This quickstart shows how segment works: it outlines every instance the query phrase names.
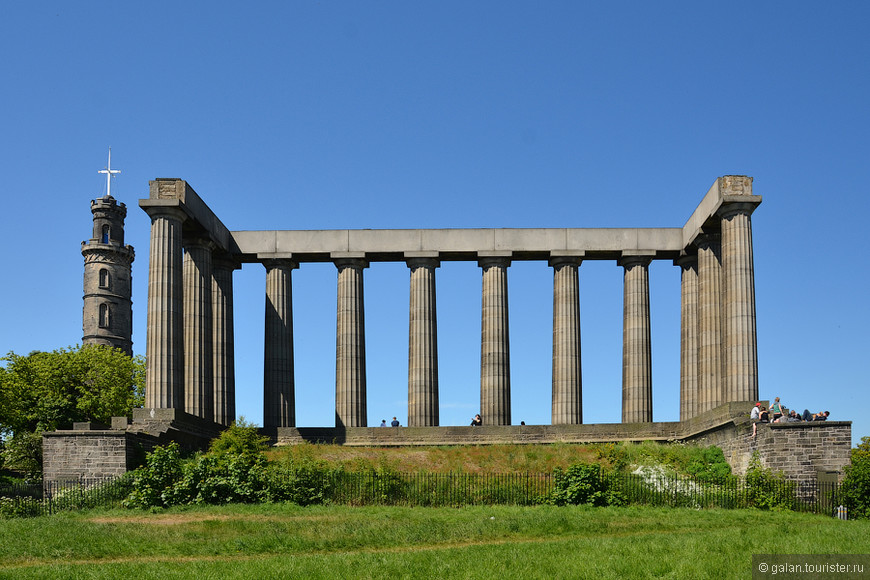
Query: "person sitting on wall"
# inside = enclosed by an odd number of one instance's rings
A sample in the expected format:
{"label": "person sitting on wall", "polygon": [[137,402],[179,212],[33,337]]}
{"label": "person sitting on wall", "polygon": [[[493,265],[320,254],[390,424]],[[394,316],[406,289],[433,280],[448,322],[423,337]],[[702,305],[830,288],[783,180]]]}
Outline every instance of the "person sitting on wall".
{"label": "person sitting on wall", "polygon": [[760,420],[761,416],[761,411],[765,408],[762,407],[760,401],[752,408],[750,415],[750,419],[753,424],[753,430],[752,437],[755,437],[757,433],[757,425]]}
{"label": "person sitting on wall", "polygon": [[395,416],[394,416],[391,422],[391,426],[394,427],[399,427],[400,425],[400,423]]}
{"label": "person sitting on wall", "polygon": [[480,415],[481,414],[476,414],[473,418],[471,422],[471,426],[482,426],[482,419]]}
{"label": "person sitting on wall", "polygon": [[385,420],[382,420],[382,422],[380,426],[381,427],[387,427],[387,424]]}
{"label": "person sitting on wall", "polygon": [[760,403],[756,403],[756,408],[759,409],[758,414],[758,420],[753,423],[753,431],[752,438],[757,434],[757,427],[758,423],[770,423],[770,414],[768,410],[764,406],[760,406]]}
{"label": "person sitting on wall", "polygon": [[772,414],[772,422],[775,422],[782,417],[783,413],[783,409],[779,397],[775,397],[775,401],[771,407],[770,410]]}
{"label": "person sitting on wall", "polygon": [[826,411],[814,414],[811,414],[806,408],[802,416],[804,421],[823,421],[827,420],[830,412]]}
{"label": "person sitting on wall", "polygon": [[801,418],[793,409],[789,411],[789,415],[785,418],[785,422],[801,422]]}

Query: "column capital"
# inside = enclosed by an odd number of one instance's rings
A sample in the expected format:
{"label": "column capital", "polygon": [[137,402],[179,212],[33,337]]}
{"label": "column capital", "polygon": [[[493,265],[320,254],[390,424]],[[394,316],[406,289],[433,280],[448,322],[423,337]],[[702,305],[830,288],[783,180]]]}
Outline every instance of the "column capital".
{"label": "column capital", "polygon": [[760,203],[760,201],[756,202],[746,201],[740,201],[736,202],[727,202],[722,204],[715,214],[722,219],[728,219],[735,215],[742,214],[751,215],[756,208]]}
{"label": "column capital", "polygon": [[183,222],[187,219],[187,215],[179,205],[177,203],[170,205],[139,205],[148,214],[152,221],[159,218],[165,218],[174,219]]}
{"label": "column capital", "polygon": [[548,263],[549,266],[558,269],[565,265],[578,266],[578,267],[582,264],[585,254],[584,250],[579,252],[580,253],[570,255],[556,254],[551,253]]}
{"label": "column capital", "polygon": [[693,267],[697,267],[698,257],[696,253],[692,253],[690,254],[686,253],[677,258],[673,260],[673,264],[682,268],[683,269],[688,269]]}
{"label": "column capital", "polygon": [[478,251],[477,253],[478,257],[478,266],[484,269],[487,269],[493,266],[509,267],[511,264],[511,252]]}
{"label": "column capital", "polygon": [[338,258],[334,257],[332,260],[338,270],[340,271],[347,268],[364,269],[369,266],[369,262],[363,258],[349,257],[342,257]]}
{"label": "column capital", "polygon": [[638,266],[648,266],[654,258],[654,254],[648,252],[640,253],[631,253],[625,250],[617,261],[618,266],[624,267],[629,269]]}
{"label": "column capital", "polygon": [[719,231],[712,231],[704,230],[691,242],[701,251],[719,243],[721,239],[721,235]]}
{"label": "column capital", "polygon": [[183,236],[182,241],[182,245],[185,249],[192,248],[202,249],[211,251],[218,246],[207,236],[195,235],[190,236]]}
{"label": "column capital", "polygon": [[242,264],[239,260],[230,254],[222,251],[213,252],[212,262],[213,264],[213,269],[234,270],[241,269]]}
{"label": "column capital", "polygon": [[422,267],[427,268],[436,268],[440,267],[440,260],[434,257],[408,257],[407,254],[405,260],[408,267],[413,270],[414,269]]}
{"label": "column capital", "polygon": [[272,259],[264,259],[260,261],[265,268],[267,272],[276,268],[282,268],[292,270],[298,268],[299,266],[298,262],[285,258],[276,258]]}

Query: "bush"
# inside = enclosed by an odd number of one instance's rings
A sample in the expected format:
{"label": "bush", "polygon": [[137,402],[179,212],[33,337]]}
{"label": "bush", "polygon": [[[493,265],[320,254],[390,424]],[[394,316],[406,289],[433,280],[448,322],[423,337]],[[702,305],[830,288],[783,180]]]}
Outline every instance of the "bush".
{"label": "bush", "polygon": [[600,465],[593,463],[580,463],[570,466],[566,472],[558,468],[554,472],[554,487],[550,497],[550,503],[557,505],[591,505],[595,506],[622,505],[624,501],[617,485],[611,485],[611,480],[602,475]]}
{"label": "bush", "polygon": [[41,481],[43,460],[42,449],[42,432],[18,432],[5,443],[5,447],[3,451],[3,460],[7,469],[21,473],[29,483]]}
{"label": "bush", "polygon": [[183,477],[182,462],[179,445],[172,442],[166,446],[159,446],[146,456],[146,464],[134,471],[133,490],[124,503],[125,507],[139,508],[160,507],[167,507],[175,503],[174,485]]}
{"label": "bush", "polygon": [[268,463],[263,453],[267,439],[259,435],[256,428],[241,421],[227,429],[213,441],[208,453],[195,455],[192,459],[183,460],[178,445],[174,442],[164,447],[157,447],[147,457],[145,466],[136,470],[133,483],[133,490],[125,502],[125,506],[134,508],[167,507],[174,505],[244,503],[264,501],[269,497]]}
{"label": "bush", "polygon": [[840,492],[843,503],[848,509],[850,518],[870,518],[870,437],[862,437],[862,441],[856,448],[852,449],[851,465],[845,467],[845,476],[841,485]]}
{"label": "bush", "polygon": [[759,455],[756,450],[751,459],[746,474],[744,492],[746,507],[753,507],[761,509],[794,509],[797,504],[796,493],[797,487],[794,482],[788,481],[782,473],[775,474],[761,465]]}
{"label": "bush", "polygon": [[240,417],[238,421],[234,422],[210,443],[209,453],[220,456],[234,455],[255,454],[261,453],[267,449],[268,437],[260,436],[256,426],[245,421],[244,417]]}
{"label": "bush", "polygon": [[288,501],[303,506],[328,503],[332,490],[331,480],[338,472],[334,473],[322,463],[311,461],[296,461],[289,458],[269,465],[268,474],[268,500],[278,502]]}

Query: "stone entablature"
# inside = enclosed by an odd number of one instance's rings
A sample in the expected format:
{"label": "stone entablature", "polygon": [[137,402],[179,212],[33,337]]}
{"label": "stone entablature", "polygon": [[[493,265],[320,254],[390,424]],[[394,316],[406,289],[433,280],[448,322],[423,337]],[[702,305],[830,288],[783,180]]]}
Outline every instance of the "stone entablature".
{"label": "stone entablature", "polygon": [[[211,308],[206,287],[218,283],[211,263],[264,263],[268,276],[265,398],[267,428],[295,426],[293,370],[290,270],[306,262],[333,262],[338,270],[336,369],[336,427],[366,427],[366,397],[363,271],[371,262],[400,261],[412,268],[421,257],[434,264],[425,271],[428,297],[409,314],[409,368],[425,370],[409,377],[409,416],[417,426],[438,426],[434,278],[438,263],[449,260],[476,261],[482,270],[481,352],[481,407],[485,424],[510,425],[510,358],[506,270],[514,260],[546,260],[554,270],[554,329],[553,424],[582,424],[582,401],[578,293],[574,291],[576,271],[584,260],[615,260],[625,273],[623,374],[623,422],[652,422],[650,315],[648,268],[652,260],[671,260],[680,265],[682,306],[681,420],[728,402],[754,399],[758,397],[754,281],[750,216],[762,198],[752,194],[752,178],[744,176],[719,177],[682,228],[594,228],[230,231],[185,181],[169,177],[151,181],[150,197],[139,202],[152,219],[149,285],[146,406],[176,409],[221,422],[232,420],[211,401],[227,401],[234,391],[233,377],[225,375],[219,385],[212,377],[213,368],[231,368],[232,348],[217,349],[211,328],[232,329],[231,311]],[[224,273],[221,284],[223,301],[232,301],[231,277]],[[423,282],[412,276],[412,293],[420,293]],[[567,258],[573,263],[567,275],[557,276]],[[223,333],[222,344],[233,345],[233,336]],[[272,263],[287,263],[278,277]]]}

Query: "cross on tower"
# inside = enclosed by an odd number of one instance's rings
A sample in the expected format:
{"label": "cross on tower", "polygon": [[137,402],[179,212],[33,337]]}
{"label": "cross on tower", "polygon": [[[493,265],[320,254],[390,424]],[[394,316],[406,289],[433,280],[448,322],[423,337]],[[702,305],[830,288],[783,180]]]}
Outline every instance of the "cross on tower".
{"label": "cross on tower", "polygon": [[111,195],[110,191],[111,185],[111,178],[116,174],[118,174],[122,171],[111,169],[111,147],[109,147],[108,162],[107,169],[99,170],[98,173],[105,174],[107,175],[107,196]]}

